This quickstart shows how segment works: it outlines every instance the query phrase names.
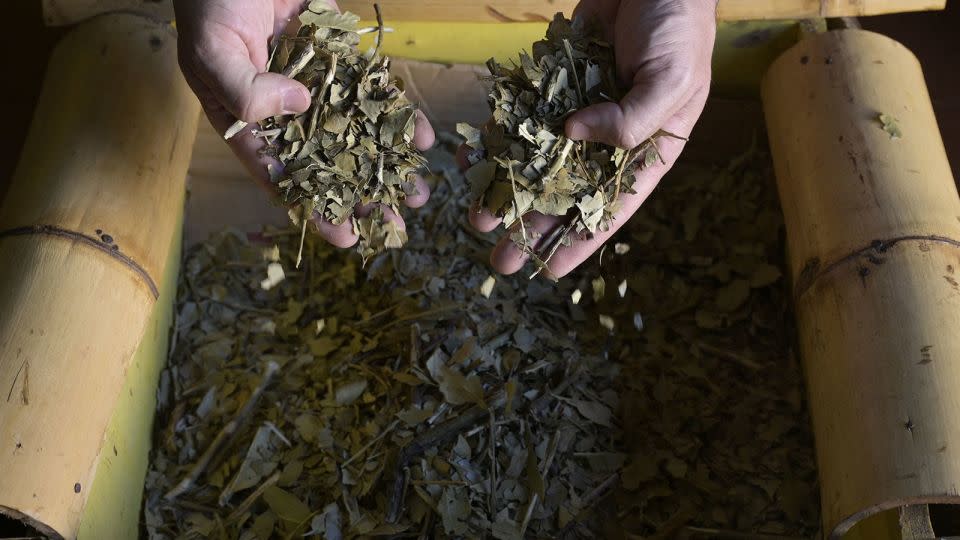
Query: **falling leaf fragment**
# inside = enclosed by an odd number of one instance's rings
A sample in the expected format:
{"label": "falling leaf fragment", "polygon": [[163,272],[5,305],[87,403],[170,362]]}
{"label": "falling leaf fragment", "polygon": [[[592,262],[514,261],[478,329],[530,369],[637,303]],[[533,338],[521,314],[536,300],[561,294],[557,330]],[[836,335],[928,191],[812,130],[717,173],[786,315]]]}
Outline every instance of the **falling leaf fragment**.
{"label": "falling leaf fragment", "polygon": [[285,279],[285,274],[282,265],[279,263],[274,262],[269,264],[267,268],[267,277],[263,280],[262,280],[260,285],[263,290],[269,290],[275,287]]}
{"label": "falling leaf fragment", "polygon": [[593,292],[593,298],[594,302],[598,302],[602,300],[605,295],[605,279],[601,276],[600,276],[591,280],[591,284]]}
{"label": "falling leaf fragment", "polygon": [[492,275],[487,277],[485,281],[481,285],[480,291],[481,295],[485,298],[490,298],[496,283],[496,278]]}
{"label": "falling leaf fragment", "polygon": [[580,289],[576,289],[572,292],[571,296],[571,300],[574,305],[578,305],[582,297],[582,293]]}
{"label": "falling leaf fragment", "polygon": [[613,318],[608,315],[600,314],[598,316],[600,325],[605,328],[611,332],[613,332],[615,328],[615,323]]}

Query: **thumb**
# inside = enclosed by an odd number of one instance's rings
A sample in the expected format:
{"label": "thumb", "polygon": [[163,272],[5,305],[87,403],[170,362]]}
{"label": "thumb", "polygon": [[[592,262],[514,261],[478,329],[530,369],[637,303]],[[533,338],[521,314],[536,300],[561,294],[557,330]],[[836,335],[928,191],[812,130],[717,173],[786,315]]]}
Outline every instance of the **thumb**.
{"label": "thumb", "polygon": [[585,108],[573,114],[566,122],[566,134],[570,139],[598,142],[625,149],[632,149],[655,134],[676,112],[686,100],[679,92],[683,86],[670,84],[671,77],[662,72],[651,77],[638,73],[635,78],[633,87],[619,103],[611,102],[596,104]]}
{"label": "thumb", "polygon": [[259,71],[250,60],[245,45],[233,48],[223,48],[209,53],[197,67],[196,73],[203,81],[217,100],[232,114],[238,119],[251,123],[276,115],[302,113],[310,107],[311,99],[309,92],[303,84],[279,74]]}

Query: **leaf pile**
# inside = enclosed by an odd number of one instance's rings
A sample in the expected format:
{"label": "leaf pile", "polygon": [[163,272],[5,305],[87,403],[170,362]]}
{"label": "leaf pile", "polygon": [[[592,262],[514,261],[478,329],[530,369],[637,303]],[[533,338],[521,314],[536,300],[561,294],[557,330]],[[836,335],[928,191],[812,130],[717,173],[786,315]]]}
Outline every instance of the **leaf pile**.
{"label": "leaf pile", "polygon": [[[783,275],[783,227],[769,158],[755,147],[726,166],[712,169],[681,162],[612,242],[600,268],[602,281],[580,279],[586,307],[608,316],[618,331],[612,359],[624,362],[621,392],[628,459],[618,500],[625,530],[648,538],[672,525],[680,538],[738,538],[741,533],[774,535],[769,538],[813,538],[819,526],[818,490],[812,436],[804,402],[803,379],[796,351],[789,288]],[[589,303],[597,289],[607,289],[598,303]]]}
{"label": "leaf pile", "polygon": [[731,532],[810,536],[817,524],[815,473],[799,368],[792,356],[786,297],[780,286],[780,223],[767,162],[753,152],[721,171],[680,165],[604,255],[601,266],[584,269],[561,283],[489,275],[484,260],[496,237],[476,233],[465,224],[466,190],[447,136],[445,149],[430,150],[434,198],[408,222],[408,248],[379,255],[364,270],[355,259],[308,236],[303,269],[289,272],[300,231],[267,231],[258,235],[223,234],[189,251],[182,273],[171,359],[161,381],[155,446],[146,482],[144,521],[148,538],[499,538],[709,538]]}
{"label": "leaf pile", "polygon": [[310,89],[313,101],[309,110],[302,114],[270,118],[262,122],[255,133],[269,144],[265,152],[280,160],[284,171],[272,171],[273,180],[283,203],[300,210],[291,210],[291,218],[306,227],[306,220],[315,213],[336,225],[352,221],[361,239],[360,252],[366,259],[386,248],[398,248],[406,242],[404,230],[379,216],[367,217],[363,223],[354,214],[360,205],[381,204],[399,214],[401,201],[414,191],[413,174],[427,162],[413,144],[416,110],[404,95],[402,82],[391,76],[389,59],[378,54],[384,28],[380,22],[377,50],[364,54],[359,51],[360,34],[376,29],[357,29],[358,15],[334,11],[326,0],[313,0],[299,18],[302,26],[297,35],[280,37],[272,53],[269,70],[298,80]]}
{"label": "leaf pile", "polygon": [[[565,297],[547,283],[495,278],[478,262],[489,245],[460,227],[467,201],[456,179],[452,152],[440,152],[450,168],[437,187],[438,201],[411,220],[409,248],[383,255],[363,269],[358,261],[309,237],[303,268],[262,285],[273,264],[291,269],[300,234],[274,230],[252,240],[229,232],[192,251],[186,259],[180,291],[176,344],[160,395],[163,413],[147,485],[145,513],[149,537],[284,538],[309,534],[331,539],[425,533],[429,538],[559,536],[565,528],[574,538],[594,520],[590,509],[613,490],[625,456],[618,452],[620,433],[614,413],[620,403],[613,385],[620,367],[604,359],[604,337],[583,337],[569,325]],[[236,436],[220,436],[226,426],[239,426]]]}
{"label": "leaf pile", "polygon": [[[462,123],[457,129],[473,152],[472,163],[466,174],[474,198],[479,206],[502,218],[507,228],[519,222],[522,226],[516,243],[535,256],[534,260],[541,268],[557,245],[568,242],[570,232],[591,234],[606,228],[620,205],[620,194],[632,192],[636,169],[650,166],[661,159],[653,137],[635,148],[623,149],[597,143],[576,142],[564,137],[564,124],[569,115],[587,106],[620,99],[623,91],[618,87],[613,47],[579,21],[572,22],[558,14],[549,26],[545,39],[534,44],[533,55],[521,53],[519,60],[508,68],[492,59],[487,63],[493,85],[488,99],[492,112],[491,121],[481,130]],[[541,240],[526,231],[520,218],[531,211],[553,216],[568,216],[569,222],[557,239],[534,251],[531,247]],[[672,136],[662,131],[655,136]]]}

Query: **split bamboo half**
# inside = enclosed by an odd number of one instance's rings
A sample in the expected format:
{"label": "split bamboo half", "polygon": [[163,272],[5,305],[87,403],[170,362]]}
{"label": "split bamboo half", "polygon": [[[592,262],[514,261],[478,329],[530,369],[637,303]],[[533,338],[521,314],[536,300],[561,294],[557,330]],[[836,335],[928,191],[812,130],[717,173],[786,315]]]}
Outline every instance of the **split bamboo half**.
{"label": "split bamboo half", "polygon": [[33,530],[55,537],[75,538],[111,419],[148,320],[154,310],[165,268],[181,226],[186,174],[199,117],[199,105],[182,79],[177,64],[173,29],[138,16],[117,14],[98,17],[80,25],[60,43],[49,61],[46,79],[20,162],[0,211],[0,512],[0,521],[20,520]]}
{"label": "split bamboo half", "polygon": [[844,30],[809,36],[779,58],[768,71],[761,91],[788,237],[789,259],[820,474],[824,530],[835,539],[868,515],[909,504],[960,503],[960,209],[958,196],[919,63],[907,48],[884,36],[860,30]]}

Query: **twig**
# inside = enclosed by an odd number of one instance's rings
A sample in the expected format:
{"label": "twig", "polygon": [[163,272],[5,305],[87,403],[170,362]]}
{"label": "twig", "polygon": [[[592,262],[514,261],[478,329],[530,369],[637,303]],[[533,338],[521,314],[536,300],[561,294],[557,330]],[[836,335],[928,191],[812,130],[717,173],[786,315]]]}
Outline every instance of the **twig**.
{"label": "twig", "polygon": [[[388,504],[386,519],[386,523],[396,523],[399,519],[402,508],[404,487],[406,483],[405,470],[413,460],[431,448],[450,440],[478,423],[489,414],[489,409],[481,406],[475,405],[456,417],[441,423],[421,434],[401,449],[399,453],[393,475],[393,481]],[[506,393],[501,389],[489,399],[490,407],[498,407],[504,405],[506,398]]]}
{"label": "twig", "polygon": [[526,251],[528,249],[527,240],[527,233],[521,210],[517,201],[517,190],[515,177],[513,169],[513,162],[501,162],[502,165],[506,164],[514,196],[513,199],[514,210],[517,220],[519,221],[523,240],[522,250]]}
{"label": "twig", "polygon": [[279,480],[281,474],[278,470],[266,480],[241,502],[241,504],[226,518],[226,522],[232,522],[240,518],[242,515],[268,488],[276,484]]}
{"label": "twig", "polygon": [[572,48],[569,39],[563,39],[564,48],[571,65],[571,69],[573,73],[574,77],[576,91],[579,99],[580,104],[586,104],[585,96],[581,88],[581,84],[578,72],[574,61]]}
{"label": "twig", "polygon": [[302,259],[303,250],[305,241],[305,234],[308,222],[313,213],[315,206],[312,200],[305,203],[301,204],[302,213],[301,218],[302,224],[302,228],[299,248],[295,267],[299,269]]}
{"label": "twig", "polygon": [[525,533],[533,514],[540,497],[539,493],[534,493],[531,498],[524,515],[524,518],[520,526],[518,537],[525,538]]}
{"label": "twig", "polygon": [[611,475],[589,493],[582,498],[580,507],[575,518],[569,522],[557,536],[559,538],[566,538],[568,534],[572,532],[574,528],[581,524],[588,512],[598,503],[603,499],[603,497],[613,489],[619,481],[620,473],[616,472]]}
{"label": "twig", "polygon": [[365,445],[341,465],[341,467],[346,467],[370,448],[394,430],[399,423],[399,420],[396,420],[391,424],[380,434]]}
{"label": "twig", "polygon": [[384,25],[382,16],[381,9],[378,3],[374,3],[374,8],[376,13],[376,17],[378,25],[377,29],[378,33],[376,41],[374,53],[371,59],[371,64],[378,55],[382,46],[384,34]]}
{"label": "twig", "polygon": [[291,78],[295,78],[308,64],[311,61],[317,52],[312,44],[308,43],[301,51],[299,55],[290,63],[284,68],[281,74],[286,77]]}
{"label": "twig", "polygon": [[633,162],[636,158],[635,150],[631,149],[624,152],[621,162],[618,167],[617,173],[613,180],[615,183],[615,191],[612,203],[617,203],[619,196],[622,182],[622,178],[628,164]]}
{"label": "twig", "polygon": [[[405,488],[407,484],[405,472],[411,462],[426,451],[452,439],[476,425],[488,414],[505,406],[507,401],[507,395],[505,389],[499,389],[486,399],[489,409],[475,404],[460,415],[435,426],[421,434],[401,449],[394,467],[393,479],[388,502],[386,518],[386,523],[396,523],[399,519],[402,508]],[[552,389],[529,404],[530,410],[535,411],[551,399],[551,394],[560,394],[575,381],[576,372]],[[516,410],[526,406],[526,400],[521,396],[515,396]]]}
{"label": "twig", "polygon": [[[543,469],[540,473],[544,482],[546,482],[549,470],[555,457],[558,445],[560,432],[554,432],[548,445],[547,453],[544,460]],[[525,515],[520,527],[519,537],[523,538],[528,527],[533,513],[536,509],[540,497],[540,493],[534,493],[526,510]]]}
{"label": "twig", "polygon": [[338,53],[331,53],[330,66],[319,91],[315,98],[314,107],[307,133],[307,140],[312,139],[318,125],[320,113],[325,97],[326,92],[330,87],[334,79],[338,65]]}
{"label": "twig", "polygon": [[563,147],[544,177],[541,180],[544,184],[549,183],[556,175],[564,165],[576,141],[567,138]]}
{"label": "twig", "polygon": [[213,458],[221,449],[229,444],[252,413],[257,403],[278,370],[279,366],[276,362],[270,361],[260,383],[251,394],[242,408],[236,416],[224,426],[184,479],[164,495],[165,500],[173,500],[190,489],[209,465]]}
{"label": "twig", "polygon": [[537,270],[529,277],[532,279],[541,273],[548,265],[550,261],[564,240],[573,228],[576,222],[576,216],[570,218],[566,224],[556,229],[552,232],[540,253],[546,252],[546,257],[541,257],[536,253],[532,255],[536,257],[539,263]]}

